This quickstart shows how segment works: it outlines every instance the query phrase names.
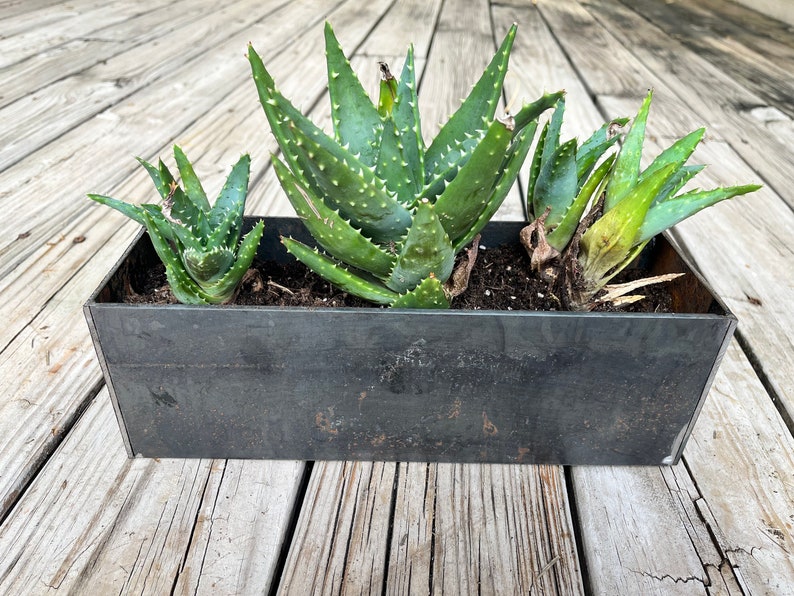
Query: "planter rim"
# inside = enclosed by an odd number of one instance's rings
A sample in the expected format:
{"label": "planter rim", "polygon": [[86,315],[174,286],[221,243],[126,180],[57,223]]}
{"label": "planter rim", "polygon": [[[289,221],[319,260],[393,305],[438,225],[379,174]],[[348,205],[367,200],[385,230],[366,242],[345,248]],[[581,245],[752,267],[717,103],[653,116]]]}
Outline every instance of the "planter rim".
{"label": "planter rim", "polygon": [[[467,309],[401,309],[380,307],[376,305],[369,307],[322,307],[243,305],[234,304],[220,305],[152,304],[139,304],[119,302],[101,302],[97,300],[99,295],[136,246],[146,232],[142,225],[132,240],[84,304],[84,308],[101,304],[103,308],[122,307],[140,309],[203,309],[210,308],[240,311],[250,310],[258,312],[313,311],[332,314],[353,313],[388,313],[394,316],[428,314],[447,316],[483,316],[497,313],[501,316],[532,316],[622,318],[635,318],[730,319],[738,323],[737,318],[712,288],[692,262],[690,257],[666,231],[662,234],[691,272],[710,294],[724,313],[635,312],[617,311],[610,312],[533,310],[522,309],[508,310],[484,309],[477,310]],[[298,217],[268,216],[245,216],[246,221],[263,220],[267,222],[285,221],[300,222]],[[494,224],[520,225],[526,222],[513,220],[497,220]]]}

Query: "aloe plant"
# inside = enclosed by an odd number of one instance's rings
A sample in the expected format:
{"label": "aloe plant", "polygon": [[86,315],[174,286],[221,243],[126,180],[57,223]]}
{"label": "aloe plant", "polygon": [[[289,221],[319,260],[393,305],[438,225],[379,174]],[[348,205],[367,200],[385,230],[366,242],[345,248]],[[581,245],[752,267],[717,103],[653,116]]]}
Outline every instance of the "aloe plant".
{"label": "aloe plant", "polygon": [[251,265],[264,229],[264,222],[259,222],[240,240],[250,169],[250,156],[244,154],[233,167],[214,205],[210,206],[207,196],[187,157],[177,145],[173,147],[175,159],[184,189],[176,181],[162,160],[155,166],[139,158],[138,160],[148,172],[163,200],[162,204],[133,204],[103,195],[88,194],[92,200],[113,208],[146,227],[156,252],[165,266],[169,285],[178,301],[188,304],[216,304],[231,301],[243,276]]}
{"label": "aloe plant", "polygon": [[561,98],[551,117],[544,126],[538,139],[532,159],[526,193],[525,213],[532,225],[523,232],[525,245],[532,246],[533,268],[540,270],[543,264],[558,256],[570,242],[588,205],[592,202],[614,161],[614,155],[608,156],[596,169],[596,164],[619,139],[617,131],[628,123],[628,118],[619,118],[606,123],[581,144],[574,138],[561,143],[561,131],[565,107],[565,99]]}
{"label": "aloe plant", "polygon": [[332,284],[363,299],[394,307],[445,308],[465,284],[465,276],[454,275],[456,255],[470,244],[498,209],[517,177],[532,144],[539,114],[556,103],[562,93],[548,94],[525,106],[515,116],[495,117],[516,28],[512,27],[475,87],[428,147],[424,144],[418,107],[413,48],[409,48],[399,80],[381,63],[382,80],[377,104],[368,97],[329,25],[325,26],[325,37],[333,136],[326,135],[282,95],[254,49],[249,46],[248,56],[261,103],[284,159],[273,156],[274,170],[292,205],[320,247],[315,249],[290,238],[281,238],[288,251]]}
{"label": "aloe plant", "polygon": [[[679,139],[657,156],[646,169],[640,168],[646,127],[652,96],[649,91],[616,154],[610,155],[587,175],[582,177],[583,169],[577,161],[577,194],[572,196],[573,183],[572,160],[562,148],[554,152],[558,159],[550,159],[548,168],[537,175],[538,181],[544,173],[547,178],[541,190],[536,182],[532,199],[534,221],[522,232],[522,240],[532,256],[533,267],[555,282],[565,305],[575,310],[592,308],[597,296],[618,273],[628,266],[653,237],[703,209],[721,201],[758,190],[761,186],[754,184],[681,192],[684,186],[706,166],[686,164],[706,131],[701,128]],[[628,303],[644,298],[639,295],[626,296],[628,292],[648,284],[666,281],[669,277],[657,277],[610,290],[605,299],[619,303]],[[601,139],[592,145],[601,148],[608,143],[598,131],[593,137]],[[591,206],[588,214],[581,218],[587,203]]]}

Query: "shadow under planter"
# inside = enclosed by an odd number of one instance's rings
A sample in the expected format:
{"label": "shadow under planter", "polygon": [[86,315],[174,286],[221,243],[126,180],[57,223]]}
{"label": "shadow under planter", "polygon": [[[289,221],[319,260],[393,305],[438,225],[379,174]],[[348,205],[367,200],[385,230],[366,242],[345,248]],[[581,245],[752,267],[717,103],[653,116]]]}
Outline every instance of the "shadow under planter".
{"label": "shadow under planter", "polygon": [[[656,273],[686,272],[672,284],[676,314],[429,310],[159,305],[123,304],[119,299],[134,269],[157,261],[147,235],[140,234],[84,308],[129,455],[146,457],[229,458],[645,465],[672,464],[678,462],[737,321],[661,236],[643,256]],[[278,241],[280,233],[309,241],[301,223],[295,218],[267,218],[259,258],[290,259]],[[522,223],[493,222],[484,231],[481,244],[489,247],[515,241]]]}

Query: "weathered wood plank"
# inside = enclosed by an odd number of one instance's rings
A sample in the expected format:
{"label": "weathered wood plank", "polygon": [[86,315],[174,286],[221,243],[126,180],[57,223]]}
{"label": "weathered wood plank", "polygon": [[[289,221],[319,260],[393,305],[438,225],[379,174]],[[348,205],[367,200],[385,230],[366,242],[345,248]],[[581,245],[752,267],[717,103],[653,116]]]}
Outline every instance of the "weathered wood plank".
{"label": "weathered wood plank", "polygon": [[[385,56],[397,56],[404,57],[409,44],[413,44],[415,59],[425,58],[428,54],[442,2],[441,0],[400,0],[393,5],[384,19],[377,27],[373,34],[367,38],[355,53],[360,56],[380,57]],[[401,72],[395,68],[395,72]]]}
{"label": "weathered wood plank", "polygon": [[433,559],[435,555],[436,479],[438,465],[415,463],[401,463],[399,467],[397,477],[397,490],[395,495],[391,554],[388,564],[388,594],[406,596],[432,593],[433,587]]}
{"label": "weathered wood plank", "polygon": [[290,462],[229,460],[225,462],[216,461],[214,465],[222,468],[222,473],[211,476],[205,489],[188,549],[174,584],[174,594],[244,594],[265,592],[274,582],[277,562],[294,507],[304,462]]}
{"label": "weathered wood plank", "polygon": [[5,20],[9,20],[13,17],[54,5],[59,3],[62,0],[4,0],[0,5],[0,19]]}
{"label": "weathered wood plank", "polygon": [[[209,14],[197,20],[189,19],[189,26],[183,27],[178,35],[169,36],[167,46],[170,50],[164,53],[159,44],[145,44],[111,58],[80,73],[80,77],[70,77],[49,85],[46,89],[29,94],[0,110],[0,116],[12,124],[0,131],[0,170],[4,169],[86,120],[152,82],[168,77],[172,71],[201,56],[214,46],[227,45],[230,37],[245,33],[248,27],[279,7],[279,0],[269,0],[256,5],[256,10],[252,10],[250,3],[240,1],[229,7],[226,19],[233,27],[219,27],[217,14]],[[47,113],[59,113],[55,123],[45,118]],[[190,10],[181,14],[191,15]]]}
{"label": "weathered wood plank", "polygon": [[[134,13],[126,16],[124,10],[118,11],[123,20],[113,21],[107,26],[91,31],[89,35],[81,35],[65,41],[37,47],[35,52],[28,58],[2,69],[4,83],[0,106],[3,107],[54,82],[79,73],[132,47],[177,32],[184,22],[197,19],[204,9],[199,3],[163,2],[164,6],[147,5],[147,11],[142,14]],[[132,6],[127,2],[124,7]]]}
{"label": "weathered wood plank", "polygon": [[313,471],[279,589],[283,594],[373,594],[381,591],[383,585],[392,493],[396,463],[348,462],[318,462]]}
{"label": "weathered wood plank", "polygon": [[151,593],[169,591],[192,530],[204,485],[211,474],[219,472],[210,461],[192,460],[161,462],[154,460],[127,460],[107,393],[103,391],[0,529],[0,590],[4,593],[98,593],[144,592],[147,586]]}
{"label": "weathered wood plank", "polygon": [[438,26],[433,38],[430,55],[419,88],[419,104],[425,141],[429,144],[441,126],[458,107],[489,62],[496,49],[490,28],[484,25],[490,22],[487,3],[480,1],[464,7],[459,2],[445,3],[439,18]]}
{"label": "weathered wood plank", "polygon": [[[435,513],[431,542],[433,562],[428,582],[433,593],[460,594],[481,592],[492,594],[538,593],[549,594],[584,594],[567,501],[564,478],[557,467],[438,464],[435,474],[436,485],[432,494]],[[406,494],[407,499],[421,502],[421,494]],[[408,533],[398,537],[395,530],[395,541],[412,540]],[[395,521],[395,529],[407,526],[398,516]],[[401,501],[397,511],[404,512]]]}
{"label": "weathered wood plank", "polygon": [[[756,31],[774,30],[777,22],[729,2],[713,3],[707,8],[701,3],[664,3],[653,0],[643,0],[627,4],[627,8],[634,11],[702,58],[713,64],[716,68],[748,89],[753,89],[764,101],[773,104],[794,118],[794,36],[780,37],[778,41],[759,35]],[[746,35],[748,18],[755,24],[753,35]],[[733,21],[731,11],[739,12],[735,17],[742,20]]]}
{"label": "weathered wood plank", "polygon": [[688,519],[679,503],[675,487],[668,486],[661,470],[656,468],[604,467],[585,468],[575,467],[572,475],[581,526],[582,543],[592,590],[595,594],[652,594],[662,596],[669,594],[705,594],[708,577],[704,564],[715,564],[715,548],[709,543],[704,541],[694,546],[689,534],[700,535],[708,531],[699,519]]}
{"label": "weathered wood plank", "polygon": [[0,69],[25,59],[46,47],[72,40],[89,33],[97,27],[122,20],[140,12],[141,8],[118,1],[104,3],[97,0],[82,0],[74,3],[52,2],[41,3],[25,2],[25,10],[18,10],[13,5],[0,9],[0,29],[3,33],[0,43]]}
{"label": "weathered wood plank", "polygon": [[750,373],[749,363],[735,341],[727,354],[685,454],[687,466],[696,480],[702,499],[696,502],[698,510],[708,524],[727,560],[736,570],[744,589],[751,593],[787,593],[794,585],[794,530],[791,515],[794,496],[794,439],[755,375]]}

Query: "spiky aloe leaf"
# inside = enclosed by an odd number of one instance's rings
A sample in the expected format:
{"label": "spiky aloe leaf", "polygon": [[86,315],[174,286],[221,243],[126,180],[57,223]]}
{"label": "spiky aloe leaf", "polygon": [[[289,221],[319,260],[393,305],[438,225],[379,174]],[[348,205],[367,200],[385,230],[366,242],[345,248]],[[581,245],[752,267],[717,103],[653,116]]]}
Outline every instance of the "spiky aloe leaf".
{"label": "spiky aloe leaf", "polygon": [[701,210],[722,201],[761,189],[760,185],[750,184],[703,191],[695,191],[687,193],[659,202],[652,204],[638,233],[637,242],[643,242],[680,222]]}
{"label": "spiky aloe leaf", "polygon": [[[533,211],[536,217],[543,215],[548,207],[552,208],[546,220],[546,228],[552,228],[560,223],[576,197],[578,186],[576,155],[577,143],[576,138],[560,145],[545,158],[534,186]],[[549,145],[549,138],[547,137],[544,149],[544,155]]]}
{"label": "spiky aloe leaf", "polygon": [[454,266],[455,254],[448,235],[439,218],[433,205],[425,199],[417,205],[412,225],[402,245],[393,270],[386,285],[391,289],[399,293],[407,291],[415,287],[424,279],[432,274],[442,282],[447,280],[451,274]]}
{"label": "spiky aloe leaf", "polygon": [[417,89],[414,58],[414,49],[412,44],[408,50],[396,92],[396,100],[392,115],[395,129],[401,140],[403,160],[406,164],[408,178],[413,181],[412,187],[415,197],[421,191],[424,181],[424,155],[425,149],[421,129],[421,122],[418,107]]}
{"label": "spiky aloe leaf", "polygon": [[448,152],[445,157],[446,161],[434,174],[432,178],[426,180],[426,183],[421,192],[421,198],[426,198],[433,201],[443,192],[446,187],[447,183],[452,181],[463,166],[467,163],[473,152],[484,137],[487,129],[483,128],[472,133],[463,140],[460,145]]}
{"label": "spiky aloe leaf", "polygon": [[610,270],[625,262],[628,255],[637,244],[637,236],[650,206],[658,192],[675,170],[675,164],[670,164],[654,172],[642,182],[633,186],[619,203],[600,218],[585,232],[580,241],[580,262],[582,266],[582,276],[589,285],[597,287]]}
{"label": "spiky aloe leaf", "polygon": [[409,211],[388,193],[382,182],[376,178],[372,170],[363,164],[354,156],[320,131],[307,135],[300,129],[294,128],[295,145],[289,149],[305,175],[313,180],[318,194],[322,196],[347,219],[371,238],[379,242],[398,241],[410,225],[411,216]]}
{"label": "spiky aloe leaf", "polygon": [[450,307],[449,300],[444,291],[442,283],[435,276],[430,276],[422,281],[417,287],[399,296],[391,305],[392,308],[414,308],[437,309],[445,309]]}
{"label": "spiky aloe leaf", "polygon": [[[678,140],[656,157],[653,161],[638,177],[638,182],[640,182],[652,174],[656,171],[669,164],[674,164],[677,170],[682,168],[704,136],[705,132],[705,128],[701,128],[692,132]],[[669,197],[669,194],[665,195],[663,191],[660,196],[656,197],[656,201],[662,201]]]}
{"label": "spiky aloe leaf", "polygon": [[542,215],[542,212],[535,214],[534,201],[535,189],[540,172],[543,164],[542,157],[550,124],[546,122],[543,127],[537,141],[535,150],[530,164],[526,195],[525,208],[525,213],[528,219],[533,220]]}
{"label": "spiky aloe leaf", "polygon": [[363,88],[349,61],[345,56],[330,24],[325,22],[325,34],[328,77],[328,87],[331,103],[331,113],[336,139],[363,163],[371,167],[375,165],[377,154],[377,140],[380,135],[382,120],[376,108]]}
{"label": "spiky aloe leaf", "polygon": [[436,200],[435,205],[437,215],[453,243],[466,235],[488,204],[493,187],[501,171],[506,151],[512,140],[513,122],[494,120],[490,125],[486,135],[460,170],[457,175]]}
{"label": "spiky aloe leaf", "polygon": [[562,219],[555,229],[546,236],[546,240],[550,246],[561,253],[573,237],[587,205],[598,195],[603,182],[614,162],[615,156],[611,155],[589,176],[581,188],[576,198],[565,213]]}
{"label": "spiky aloe leaf", "polygon": [[540,115],[548,109],[555,106],[565,95],[565,91],[557,91],[559,92],[545,94],[540,98],[532,103],[526,104],[514,115],[515,125],[514,136],[517,134],[533,121],[537,120]]}
{"label": "spiky aloe leaf", "polygon": [[513,141],[501,175],[486,202],[485,208],[480,214],[475,222],[470,226],[469,231],[455,242],[454,247],[456,253],[460,251],[474,239],[494,216],[504,201],[518,176],[531,146],[537,127],[536,120],[523,128]]}
{"label": "spiky aloe leaf", "polygon": [[176,237],[172,228],[173,224],[167,222],[163,216],[160,205],[146,204],[136,205],[103,195],[95,194],[87,194],[88,197],[96,202],[112,208],[118,211],[143,226],[146,226],[144,214],[148,213],[153,220],[153,224],[157,226],[161,234],[169,241],[174,241]]}
{"label": "spiky aloe leaf", "polygon": [[397,130],[393,120],[389,119],[384,122],[379,154],[377,159],[376,172],[378,178],[384,180],[386,188],[393,193],[401,204],[407,207],[411,207],[416,197],[417,191],[416,185],[417,181],[412,174],[405,145],[402,137]]}
{"label": "spiky aloe leaf", "polygon": [[671,198],[682,189],[685,184],[705,168],[705,165],[682,165],[679,169],[675,171],[665,184],[660,190],[657,196],[654,200],[654,204]]}
{"label": "spiky aloe leaf", "polygon": [[443,126],[425,153],[425,180],[436,178],[438,168],[447,161],[446,156],[450,149],[458,147],[470,132],[481,128],[483,121],[493,121],[501,94],[502,88],[517,27],[513,24],[493,58],[468,96],[457,110]]}
{"label": "spiky aloe leaf", "polygon": [[644,100],[628,132],[625,137],[608,184],[606,188],[606,198],[603,211],[607,212],[617,205],[622,199],[637,183],[640,171],[642,149],[645,136],[645,129],[653,93],[651,90]]}
{"label": "spiky aloe leaf", "polygon": [[343,267],[340,263],[317,251],[291,238],[283,237],[281,241],[289,252],[313,271],[332,284],[345,291],[366,300],[379,304],[391,304],[399,295],[384,286],[364,278]]}
{"label": "spiky aloe leaf", "polygon": [[196,175],[192,165],[181,148],[174,145],[174,154],[177,165],[184,187],[185,192],[189,200],[201,211],[210,211],[211,207],[199,178]]}
{"label": "spiky aloe leaf", "polygon": [[628,118],[618,118],[606,123],[591,135],[577,150],[577,173],[580,189],[587,179],[595,165],[608,149],[617,143],[619,135],[610,133],[616,127],[624,127],[628,122]]}
{"label": "spiky aloe leaf", "polygon": [[548,122],[548,126],[546,131],[544,145],[542,150],[541,161],[542,164],[548,163],[560,145],[561,130],[565,109],[565,99],[561,98],[557,103],[551,117]]}
{"label": "spiky aloe leaf", "polygon": [[395,257],[373,243],[356,229],[335,210],[330,208],[320,199],[311,195],[309,190],[305,188],[282,161],[273,156],[272,162],[278,178],[298,216],[321,247],[335,258],[352,266],[369,272],[381,278],[387,278],[394,267]]}
{"label": "spiky aloe leaf", "polygon": [[194,248],[187,248],[182,253],[182,261],[188,274],[194,279],[198,279],[205,280],[205,283],[211,283],[222,277],[228,270],[234,261],[235,257],[234,251],[224,247],[219,246],[206,250],[198,250]]}
{"label": "spiky aloe leaf", "polygon": [[116,199],[108,196],[96,194],[88,194],[87,196],[92,200],[98,203],[105,205],[114,209],[143,226],[147,225],[144,216],[144,211],[143,207]]}
{"label": "spiky aloe leaf", "polygon": [[170,214],[171,218],[190,228],[197,228],[200,224],[201,213],[198,209],[177,184],[172,174],[165,164],[160,159],[158,168],[140,158],[135,159],[147,170],[158,192],[164,200],[163,204]]}
{"label": "spiky aloe leaf", "polygon": [[166,269],[166,276],[173,294],[179,302],[186,304],[210,304],[210,298],[187,273],[184,268],[179,256],[174,250],[172,246],[163,236],[148,214],[144,213],[143,220],[155,250]]}
{"label": "spiky aloe leaf", "polygon": [[304,136],[323,134],[321,130],[277,90],[274,80],[263,64],[261,58],[249,43],[247,53],[259,99],[269,123],[272,132],[287,162],[295,172],[300,172],[305,168],[297,161],[293,149],[295,143],[293,131],[300,128]]}
{"label": "spiky aloe leaf", "polygon": [[231,249],[235,248],[239,240],[240,231],[250,174],[250,158],[249,154],[243,154],[232,168],[220,193],[207,217],[209,226],[213,230],[207,241],[207,248],[218,246],[224,246]]}
{"label": "spiky aloe leaf", "polygon": [[243,238],[236,252],[236,259],[233,264],[221,278],[217,280],[204,285],[202,289],[211,296],[214,303],[227,302],[233,298],[235,291],[246,272],[250,268],[257,251],[264,229],[264,222],[260,220]]}

